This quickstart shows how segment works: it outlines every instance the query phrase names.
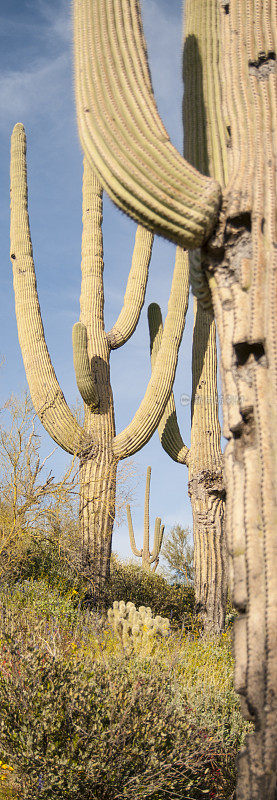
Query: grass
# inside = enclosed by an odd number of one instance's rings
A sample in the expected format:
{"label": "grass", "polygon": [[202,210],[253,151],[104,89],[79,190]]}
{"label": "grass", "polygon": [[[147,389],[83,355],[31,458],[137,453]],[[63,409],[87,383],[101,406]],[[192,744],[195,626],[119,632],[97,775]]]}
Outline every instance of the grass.
{"label": "grass", "polygon": [[175,625],[170,635],[157,645],[153,653],[143,651],[127,657],[121,642],[108,624],[106,614],[82,608],[79,589],[50,585],[46,577],[28,578],[3,586],[0,592],[1,615],[0,626],[0,800],[32,798],[83,800],[169,800],[199,800],[206,797],[215,800],[233,800],[236,780],[236,755],[252,725],[242,720],[238,699],[233,687],[233,661],[231,651],[231,627],[220,637],[204,639],[194,622],[190,607],[186,615],[186,630]]}

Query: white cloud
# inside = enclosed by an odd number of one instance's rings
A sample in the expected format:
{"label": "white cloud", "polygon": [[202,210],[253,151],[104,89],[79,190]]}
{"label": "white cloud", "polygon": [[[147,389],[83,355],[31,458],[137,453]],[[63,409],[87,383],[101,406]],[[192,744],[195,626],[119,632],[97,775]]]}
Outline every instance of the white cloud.
{"label": "white cloud", "polygon": [[64,2],[64,0],[61,3],[59,8],[56,2],[54,12],[53,14],[53,4],[48,2],[45,0],[36,0],[36,11],[40,13],[42,17],[46,20],[48,24],[47,35],[53,37],[53,35],[67,42],[72,42],[72,18],[71,7],[68,2]]}
{"label": "white cloud", "polygon": [[12,71],[4,75],[0,79],[0,112],[1,126],[5,125],[7,120],[11,120],[15,118],[19,121],[28,114],[36,115],[44,111],[51,115],[51,106],[53,115],[56,116],[57,110],[57,102],[62,96],[62,88],[64,84],[66,72],[68,65],[68,58],[67,54],[63,54],[53,61],[35,65],[30,70],[22,71]]}

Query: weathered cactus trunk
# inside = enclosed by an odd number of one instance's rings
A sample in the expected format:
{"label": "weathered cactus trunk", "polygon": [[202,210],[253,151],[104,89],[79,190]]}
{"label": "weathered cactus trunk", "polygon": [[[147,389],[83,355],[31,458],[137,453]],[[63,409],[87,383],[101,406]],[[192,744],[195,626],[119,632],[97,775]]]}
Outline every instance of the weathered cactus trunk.
{"label": "weathered cactus trunk", "polygon": [[[218,414],[216,333],[213,313],[210,308],[205,309],[201,303],[195,299],[195,318],[193,336],[192,368],[193,382],[191,417],[191,446],[189,450],[184,444],[178,426],[173,391],[158,427],[161,443],[164,449],[173,460],[189,467],[189,491],[193,515],[194,564],[194,584],[196,608],[201,618],[204,632],[218,634],[224,629],[228,586],[228,569],[224,519],[225,501],[225,490],[223,485],[222,458],[220,443],[220,428]],[[160,308],[156,303],[149,307],[148,314],[151,349],[151,363],[153,368],[160,344],[162,333],[162,320]],[[186,259],[186,266],[188,271],[188,253]]]}
{"label": "weathered cactus trunk", "polygon": [[222,463],[222,456],[220,444],[220,428],[218,415],[217,368],[216,339],[215,324],[212,311],[204,309],[195,298],[195,311],[192,360],[193,366],[191,444],[189,458],[189,491],[193,515],[194,560],[194,584],[196,608],[202,619],[205,632],[217,634],[224,630],[228,585],[227,553],[224,520],[225,500],[225,489],[223,484]]}
{"label": "weathered cactus trunk", "polygon": [[234,627],[235,687],[240,694],[243,714],[255,723],[255,733],[248,736],[239,760],[237,800],[273,800],[276,796],[277,730],[277,570],[276,527],[277,523],[276,422],[277,405],[276,384],[276,299],[277,295],[276,208],[276,3],[233,0],[227,3],[214,0],[187,0],[184,60],[185,97],[184,102],[184,124],[188,158],[202,170],[216,177],[225,188],[220,221],[214,236],[202,250],[202,267],[207,270],[213,301],[221,348],[222,387],[224,399],[224,433],[228,441],[224,458],[227,496],[226,526],[233,602],[241,613]]}
{"label": "weathered cactus trunk", "polygon": [[[90,372],[88,377],[92,380],[93,398],[97,403],[96,407],[91,405],[88,386],[88,378],[81,380],[79,387],[83,394],[86,389],[84,430],[95,444],[95,453],[80,460],[80,520],[83,554],[83,566],[86,574],[93,576],[95,593],[104,585],[109,575],[112,535],[115,511],[116,475],[117,464],[112,447],[115,431],[113,396],[110,381],[110,346],[104,327],[103,249],[102,224],[102,189],[98,180],[91,171],[85,159],[84,163],[83,190],[82,279],[80,301],[80,322],[76,324],[77,332],[83,325],[87,332],[86,347]],[[82,350],[75,341],[74,358],[77,381],[82,379],[82,367],[78,367]]]}

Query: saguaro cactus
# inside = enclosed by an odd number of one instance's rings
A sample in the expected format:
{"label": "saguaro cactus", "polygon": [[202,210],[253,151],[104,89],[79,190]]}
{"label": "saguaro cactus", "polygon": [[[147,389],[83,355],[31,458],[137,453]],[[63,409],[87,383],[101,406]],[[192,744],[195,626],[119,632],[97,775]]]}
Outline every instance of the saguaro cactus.
{"label": "saguaro cactus", "polygon": [[[132,216],[173,241],[192,249],[203,246],[199,269],[207,272],[220,341],[223,393],[229,399],[224,408],[224,434],[228,440],[224,461],[227,491],[226,520],[233,600],[240,612],[234,631],[235,685],[240,694],[244,715],[255,722],[255,732],[249,735],[239,761],[237,800],[272,800],[276,795],[277,733],[277,560],[276,537],[277,475],[276,438],[277,408],[277,329],[276,164],[276,50],[277,46],[276,0],[186,0],[184,66],[186,89],[184,112],[186,156],[194,162],[197,154],[216,178],[204,178],[198,171],[188,172],[190,166],[173,151],[158,120],[152,94],[138,0],[75,0],[77,110],[81,140],[88,158],[97,157],[97,169],[113,199]],[[115,131],[129,143],[121,149]],[[205,187],[199,204],[198,181]],[[199,230],[190,222],[198,212]],[[119,156],[113,152],[113,141],[118,141]]]}
{"label": "saguaro cactus", "polygon": [[142,558],[142,567],[149,573],[153,563],[152,571],[155,571],[159,562],[159,555],[161,548],[165,526],[161,524],[161,518],[157,517],[155,521],[154,538],[153,551],[150,553],[149,542],[149,501],[151,472],[151,468],[150,465],[147,470],[145,496],[144,519],[144,529],[143,546],[140,551],[136,546],[131,514],[130,506],[128,503],[126,507],[131,549],[135,556]]}
{"label": "saguaro cactus", "polygon": [[[205,633],[218,633],[224,629],[227,595],[227,555],[224,522],[225,492],[222,471],[222,457],[220,445],[220,429],[218,413],[216,334],[212,310],[206,309],[195,299],[195,310],[192,363],[193,382],[191,412],[191,444],[190,449],[184,444],[178,425],[174,397],[172,393],[158,427],[159,436],[163,448],[173,460],[188,467],[189,471],[189,494],[191,499],[193,515],[194,564],[194,584],[196,608],[202,620]],[[162,338],[163,325],[159,306],[153,303],[148,307],[148,317],[150,337],[151,363],[153,369]]]}
{"label": "saguaro cactus", "polygon": [[185,321],[187,302],[188,273],[184,267],[184,251],[178,246],[160,362],[150,379],[145,395],[132,421],[121,433],[115,435],[113,398],[109,374],[110,351],[123,345],[135,330],[144,300],[153,236],[140,225],[137,230],[133,258],[122,310],[113,328],[107,334],[104,328],[103,311],[104,297],[103,282],[102,201],[102,185],[84,158],[83,197],[82,277],[80,304],[80,321],[73,327],[73,350],[77,384],[85,405],[84,429],[78,425],[68,407],[55,374],[45,340],[38,298],[27,207],[26,139],[23,125],[17,124],[13,132],[11,148],[11,257],[13,268],[16,311],[19,339],[32,400],[41,421],[54,440],[69,453],[76,454],[80,460],[80,516],[84,563],[97,587],[102,585],[109,573],[112,532],[114,517],[116,470],[118,461],[135,453],[149,440],[156,428],[170,393],[175,373],[178,351]]}

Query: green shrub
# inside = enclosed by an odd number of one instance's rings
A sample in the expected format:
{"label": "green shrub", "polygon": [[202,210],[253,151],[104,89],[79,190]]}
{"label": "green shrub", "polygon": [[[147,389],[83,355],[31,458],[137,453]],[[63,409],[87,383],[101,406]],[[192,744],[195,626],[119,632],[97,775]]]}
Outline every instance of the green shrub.
{"label": "green shrub", "polygon": [[112,560],[110,583],[108,597],[110,607],[115,600],[132,601],[136,607],[143,605],[151,608],[152,612],[158,615],[168,617],[173,627],[178,627],[189,618],[185,615],[191,615],[194,607],[194,593],[193,588],[177,584],[170,584],[161,576],[155,573],[149,574],[140,567],[132,563],[122,562],[118,558]]}
{"label": "green shrub", "polygon": [[[104,662],[56,659],[35,649],[30,641],[23,653],[19,653],[15,638],[4,649],[4,668],[2,661],[0,708],[0,750],[16,771],[20,786],[20,797],[25,800],[40,798],[77,800],[113,800],[119,798],[129,800],[169,798],[189,797],[196,800],[212,790],[217,773],[225,780],[227,790],[232,789],[233,776],[229,761],[234,762],[235,751],[226,753],[213,739],[207,726],[195,721],[192,709],[182,703],[179,689],[174,688],[170,668],[159,660],[110,659]],[[217,794],[216,797],[229,797],[229,794]]]}
{"label": "green shrub", "polygon": [[230,633],[211,641],[188,637],[184,633],[176,632],[163,639],[153,656],[141,652],[130,657],[124,656],[120,643],[100,616],[73,606],[73,598],[52,590],[44,582],[26,581],[22,586],[4,587],[0,593],[1,612],[0,623],[0,759],[12,767],[17,793],[9,796],[23,800],[41,798],[75,800],[126,800],[190,798],[197,800],[204,797],[231,800],[235,788],[237,751],[251,725],[243,721],[232,683],[233,664],[230,645]]}

